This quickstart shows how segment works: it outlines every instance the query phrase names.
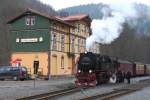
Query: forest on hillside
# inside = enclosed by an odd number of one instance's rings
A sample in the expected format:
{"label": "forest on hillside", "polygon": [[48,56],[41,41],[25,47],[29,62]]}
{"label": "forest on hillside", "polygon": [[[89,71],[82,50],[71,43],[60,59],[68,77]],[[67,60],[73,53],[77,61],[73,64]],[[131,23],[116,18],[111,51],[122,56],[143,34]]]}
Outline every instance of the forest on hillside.
{"label": "forest on hillside", "polygon": [[[121,59],[123,59],[133,61],[146,63],[150,63],[150,24],[150,7],[140,4],[136,4],[135,6],[138,16],[138,18],[130,20],[130,22],[125,23],[123,26],[123,30],[119,37],[120,38],[115,39],[111,44],[101,44],[100,49],[101,53],[104,54],[117,57]],[[101,4],[94,4],[82,5],[68,8],[60,10],[59,13],[64,14],[62,13],[66,14],[67,13],[69,15],[81,13],[89,14],[92,19],[101,19],[103,15],[102,11],[103,7],[107,7],[108,6],[103,4],[99,3]]]}
{"label": "forest on hillside", "polygon": [[32,8],[38,10],[38,11],[46,13],[50,15],[55,15],[56,13],[50,6],[43,4],[40,2],[36,0],[2,0],[0,4],[0,63],[1,67],[3,65],[8,65],[10,57],[11,51],[9,37],[10,39],[9,34],[9,29],[7,23],[7,21],[14,17],[15,16],[19,13],[23,11],[28,8]]}

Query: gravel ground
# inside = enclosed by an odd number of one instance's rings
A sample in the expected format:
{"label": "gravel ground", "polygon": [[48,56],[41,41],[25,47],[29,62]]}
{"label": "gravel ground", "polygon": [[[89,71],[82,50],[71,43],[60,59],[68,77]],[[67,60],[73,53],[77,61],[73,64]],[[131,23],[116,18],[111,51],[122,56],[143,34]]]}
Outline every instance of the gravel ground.
{"label": "gravel ground", "polygon": [[[34,82],[33,80],[27,81],[0,81],[0,100],[15,100],[15,99],[27,96],[35,95],[36,94],[45,93],[50,91],[54,91],[55,90],[65,88],[74,84],[74,78],[65,78],[61,79],[52,79],[48,81],[36,80],[35,87],[34,89]],[[81,92],[76,93],[72,95],[60,98],[62,99],[60,100],[74,100],[75,98],[77,99],[79,97],[84,97],[88,95],[91,95],[102,92],[101,93],[105,92],[112,91],[113,88],[126,85],[126,83],[124,84],[106,84],[96,87],[94,88],[96,89],[82,90],[81,91]],[[146,79],[150,79],[150,77],[142,77],[138,78],[135,78],[131,80],[132,85],[140,80]],[[127,99],[122,99],[125,100]]]}
{"label": "gravel ground", "polygon": [[150,100],[150,87],[147,87],[145,88],[140,91],[135,92],[131,94],[115,99],[118,100]]}
{"label": "gravel ground", "polygon": [[[86,90],[82,90],[79,92],[66,96],[62,96],[61,98],[56,98],[52,100],[79,100],[77,99],[81,98],[94,95],[97,94],[103,94],[104,93],[113,91],[113,89],[118,88],[124,87],[128,85],[129,84],[123,83],[119,84],[105,84],[98,86],[97,87]],[[139,78],[135,78],[131,79],[131,84],[134,84],[140,81],[141,80],[150,79],[150,77],[141,77]],[[133,99],[128,99],[131,100]],[[119,98],[118,100],[120,100]],[[124,100],[126,100],[125,98]],[[139,100],[141,100],[140,98]]]}
{"label": "gravel ground", "polygon": [[62,98],[57,98],[53,99],[53,100],[57,99],[55,100],[79,100],[77,99],[81,98],[94,95],[96,94],[109,92],[113,90],[115,88],[121,87],[122,86],[126,84],[104,84],[106,85],[101,85],[94,88],[88,89],[87,90],[83,89],[79,92],[66,96],[60,97]]}
{"label": "gravel ground", "polygon": [[14,100],[18,98],[25,97],[23,96],[28,96],[42,93],[46,93],[47,92],[57,90],[55,89],[67,88],[67,86],[73,85],[74,79],[70,79],[71,78],[67,79],[56,79],[47,81],[37,80],[36,79],[35,85],[35,89],[34,86],[34,82],[33,80],[29,81],[0,81],[0,100]]}

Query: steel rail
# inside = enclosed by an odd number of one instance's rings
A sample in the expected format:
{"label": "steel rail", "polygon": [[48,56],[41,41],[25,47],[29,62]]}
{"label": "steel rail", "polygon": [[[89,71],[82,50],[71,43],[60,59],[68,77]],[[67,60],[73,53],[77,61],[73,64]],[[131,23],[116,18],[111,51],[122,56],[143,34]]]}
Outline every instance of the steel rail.
{"label": "steel rail", "polygon": [[96,99],[103,100],[112,100],[114,98],[121,97],[121,96],[129,94],[134,92],[137,91],[141,90],[141,89],[150,85],[150,83],[148,82],[144,83],[143,81],[143,83],[139,83],[137,84],[131,85],[121,88],[112,90],[111,92],[107,92],[102,94],[98,94],[86,97],[81,98],[78,100],[92,100]]}
{"label": "steel rail", "polygon": [[38,100],[47,100],[51,99],[55,97],[62,96],[76,92],[80,91],[80,88],[74,88],[76,89],[72,89],[65,91],[60,92],[53,94],[52,94],[42,97],[35,99]]}
{"label": "steel rail", "polygon": [[72,87],[74,88],[70,88],[59,90],[54,91],[47,93],[40,94],[32,96],[20,98],[15,100],[45,100],[45,98],[49,98],[54,97],[60,95],[66,94],[78,91],[81,89],[79,88]]}

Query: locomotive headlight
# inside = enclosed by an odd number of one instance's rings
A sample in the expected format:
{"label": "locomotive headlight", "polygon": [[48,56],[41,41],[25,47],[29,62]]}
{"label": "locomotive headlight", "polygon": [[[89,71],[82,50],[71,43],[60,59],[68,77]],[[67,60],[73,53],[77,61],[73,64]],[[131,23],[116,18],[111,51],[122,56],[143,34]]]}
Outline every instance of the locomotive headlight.
{"label": "locomotive headlight", "polygon": [[81,73],[81,70],[78,70],[78,73]]}
{"label": "locomotive headlight", "polygon": [[89,70],[89,73],[92,73],[92,70]]}

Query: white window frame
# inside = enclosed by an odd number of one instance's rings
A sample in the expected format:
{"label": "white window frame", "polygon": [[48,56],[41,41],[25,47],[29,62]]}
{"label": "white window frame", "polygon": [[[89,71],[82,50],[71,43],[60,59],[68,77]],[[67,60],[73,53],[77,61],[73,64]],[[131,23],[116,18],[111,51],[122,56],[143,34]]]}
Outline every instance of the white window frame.
{"label": "white window frame", "polygon": [[26,16],[25,19],[25,23],[27,26],[31,26],[35,25],[35,16]]}

